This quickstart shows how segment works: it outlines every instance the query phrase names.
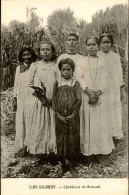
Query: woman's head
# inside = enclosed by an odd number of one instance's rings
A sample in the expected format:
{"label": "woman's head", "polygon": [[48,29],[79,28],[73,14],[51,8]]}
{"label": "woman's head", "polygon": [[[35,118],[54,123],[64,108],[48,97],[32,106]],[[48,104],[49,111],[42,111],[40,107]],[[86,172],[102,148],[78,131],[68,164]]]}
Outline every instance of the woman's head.
{"label": "woman's head", "polygon": [[72,78],[75,67],[75,65],[73,61],[74,60],[72,60],[68,58],[67,59],[63,59],[59,62],[58,67],[61,73],[61,77],[67,80],[71,78]]}
{"label": "woman's head", "polygon": [[87,38],[86,41],[86,47],[87,51],[90,56],[95,56],[96,55],[99,48],[99,42],[98,38],[94,36],[91,36]]}
{"label": "woman's head", "polygon": [[33,49],[31,48],[25,48],[21,49],[21,51],[19,53],[18,58],[21,63],[31,64],[31,63],[36,61],[37,57]]}
{"label": "woman's head", "polygon": [[40,54],[43,60],[48,62],[49,61],[54,61],[56,58],[56,51],[54,45],[49,41],[43,41],[42,43],[41,41],[40,48]]}
{"label": "woman's head", "polygon": [[106,53],[110,51],[110,50],[113,45],[113,36],[112,35],[108,33],[105,33],[101,35],[99,41],[100,39],[100,48],[103,52],[107,52]]}

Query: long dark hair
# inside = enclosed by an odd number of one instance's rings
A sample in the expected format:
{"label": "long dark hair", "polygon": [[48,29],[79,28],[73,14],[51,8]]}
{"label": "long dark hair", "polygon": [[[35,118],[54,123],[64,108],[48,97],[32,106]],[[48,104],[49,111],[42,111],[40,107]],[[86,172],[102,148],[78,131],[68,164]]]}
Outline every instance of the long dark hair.
{"label": "long dark hair", "polygon": [[31,62],[35,62],[37,58],[37,56],[32,48],[24,48],[22,49],[21,49],[18,56],[19,62],[23,63],[24,61],[22,56],[25,51],[29,51],[31,54]]}

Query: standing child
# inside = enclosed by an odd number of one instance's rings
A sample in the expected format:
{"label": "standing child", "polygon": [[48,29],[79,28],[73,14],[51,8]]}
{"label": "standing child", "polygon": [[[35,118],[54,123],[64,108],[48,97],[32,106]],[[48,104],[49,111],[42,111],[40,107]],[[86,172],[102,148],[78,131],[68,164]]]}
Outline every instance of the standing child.
{"label": "standing child", "polygon": [[108,99],[106,96],[107,85],[107,81],[105,69],[104,64],[101,58],[97,56],[98,47],[99,43],[98,39],[95,37],[89,37],[86,41],[86,49],[87,47],[88,56],[83,59],[84,60],[78,61],[77,72],[77,78],[80,83],[82,90],[82,104],[80,112],[80,127],[81,151],[83,155],[87,156],[101,154],[107,154],[111,153],[112,149],[114,149],[114,144],[112,138],[112,136],[110,130],[110,123],[109,118],[107,113],[107,109],[109,105],[108,103]]}
{"label": "standing child", "polygon": [[61,161],[61,169],[58,171],[58,175],[61,177],[66,170],[66,166],[65,163],[66,157],[69,161],[70,171],[73,177],[77,177],[78,173],[75,168],[75,159],[76,161],[79,156],[80,148],[80,126],[79,111],[81,104],[81,91],[79,83],[75,80],[73,78],[73,74],[75,66],[74,61],[68,58],[67,59],[63,59],[60,61],[58,66],[61,73],[61,78],[55,83],[53,97],[53,107],[56,113],[56,130],[57,148],[57,152],[58,156]]}
{"label": "standing child", "polygon": [[55,52],[55,48],[53,44],[49,41],[45,41],[41,42],[40,50],[40,54],[42,58],[42,60],[41,61],[37,61],[30,69],[30,77],[28,83],[32,90],[32,94],[30,99],[28,103],[30,104],[29,118],[30,124],[29,130],[31,131],[27,134],[28,139],[26,144],[28,149],[31,154],[38,154],[42,156],[43,153],[45,155],[44,156],[52,151],[52,152],[56,153],[56,146],[55,125],[55,116],[54,111],[52,107],[52,100],[53,90],[54,84],[56,80],[55,61],[56,57]]}
{"label": "standing child", "polygon": [[28,113],[29,108],[28,101],[28,97],[30,94],[31,93],[28,88],[28,80],[30,71],[30,67],[32,64],[32,62],[35,62],[37,57],[33,50],[30,48],[24,48],[26,49],[21,49],[21,51],[19,53],[19,57],[18,57],[21,64],[21,65],[17,67],[16,71],[14,87],[14,99],[13,104],[16,110],[16,127],[15,146],[15,151],[17,155],[24,156],[26,149],[25,144],[26,140],[26,136],[28,133],[28,127],[29,123],[28,118],[29,117],[27,113]]}
{"label": "standing child", "polygon": [[113,45],[113,38],[111,34],[106,33],[101,36],[100,37],[100,45],[101,51],[98,52],[98,55],[102,57],[103,57],[106,67],[106,71],[108,75],[108,84],[109,94],[106,94],[109,96],[110,104],[109,117],[110,115],[110,122],[112,125],[112,134],[116,139],[120,139],[123,137],[122,126],[122,109],[120,97],[120,88],[122,88],[123,84],[122,65],[121,67],[120,56],[112,51],[111,52],[111,48]]}

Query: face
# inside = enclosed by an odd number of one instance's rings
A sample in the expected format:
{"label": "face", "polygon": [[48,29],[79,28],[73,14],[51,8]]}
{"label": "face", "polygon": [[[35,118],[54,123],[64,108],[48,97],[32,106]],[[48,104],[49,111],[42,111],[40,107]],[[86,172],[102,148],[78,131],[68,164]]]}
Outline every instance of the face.
{"label": "face", "polygon": [[41,45],[40,49],[40,53],[44,61],[50,61],[52,54],[52,52],[51,45],[47,43],[45,43]]}
{"label": "face", "polygon": [[63,63],[61,70],[61,77],[67,80],[71,78],[72,78],[73,72],[72,68],[71,67],[68,63],[64,64]]}
{"label": "face", "polygon": [[68,36],[66,42],[66,48],[67,52],[72,53],[76,53],[78,42],[77,38],[74,36]]}
{"label": "face", "polygon": [[91,56],[95,56],[96,55],[99,48],[98,49],[98,44],[97,44],[95,39],[94,38],[90,38],[87,42],[86,48],[89,55]]}
{"label": "face", "polygon": [[108,53],[110,51],[112,43],[111,45],[111,43],[110,39],[107,37],[103,37],[101,41],[100,47],[102,51]]}
{"label": "face", "polygon": [[32,56],[30,52],[26,50],[26,51],[23,52],[22,56],[24,63],[29,64],[31,63],[31,58]]}

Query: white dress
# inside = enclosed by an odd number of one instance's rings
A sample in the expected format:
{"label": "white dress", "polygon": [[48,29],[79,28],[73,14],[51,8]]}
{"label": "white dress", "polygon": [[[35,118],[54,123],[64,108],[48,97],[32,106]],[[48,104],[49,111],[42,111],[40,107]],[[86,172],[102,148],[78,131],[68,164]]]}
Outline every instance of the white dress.
{"label": "white dress", "polygon": [[123,76],[121,64],[119,55],[111,51],[109,53],[105,53],[101,51],[99,51],[98,54],[99,56],[103,57],[106,68],[106,72],[108,73],[108,82],[109,94],[106,94],[109,96],[110,104],[109,117],[110,115],[110,122],[112,125],[112,135],[118,139],[120,139],[123,137],[122,126],[122,107],[120,97],[120,86],[124,85],[123,84]]}
{"label": "white dress", "polygon": [[20,71],[21,69],[21,67],[19,65],[16,69],[15,81],[14,86],[14,97],[17,97],[17,103],[16,120],[16,127],[15,144],[15,152],[17,153],[25,144],[26,134],[28,131],[28,118],[27,113],[29,108],[28,101],[28,97],[30,96],[31,92],[28,88],[28,83],[29,73],[30,73],[29,69],[25,70],[24,72]]}
{"label": "white dress", "polygon": [[[52,106],[48,107],[44,107],[41,102],[38,98],[32,95],[31,96],[30,101],[28,102],[30,105],[30,109],[28,113],[29,117],[29,123],[30,125],[29,130],[30,128],[29,134],[25,137],[27,137],[26,145],[31,154],[40,154],[45,153],[49,154],[51,150],[56,153],[56,145],[55,124],[55,114],[53,109]],[[47,62],[39,61],[32,65],[30,69],[30,76],[28,84],[29,88],[33,86],[42,88],[41,86],[41,82],[43,83],[46,88],[46,97],[50,100],[52,100],[53,90],[54,84],[56,80],[55,63],[53,62]]]}
{"label": "white dress", "polygon": [[69,58],[73,60],[75,64],[75,69],[73,74],[73,78],[76,79],[76,68],[77,62],[79,59],[83,59],[85,57],[77,53],[75,54],[71,54],[65,53],[63,54],[62,54],[58,57],[56,65],[57,77],[59,80],[61,79],[60,76],[61,78],[60,71],[58,68],[58,66],[59,62],[63,59],[65,59]]}
{"label": "white dress", "polygon": [[[82,60],[79,60],[77,63],[76,77],[79,82],[82,89],[82,103],[80,111],[80,141],[81,151],[84,155],[88,156],[94,154],[107,154],[111,153],[112,149],[114,149],[114,144],[112,139],[112,135],[110,130],[110,126],[109,117],[107,113],[108,105],[108,99],[105,94],[105,93],[107,89],[107,81],[106,74],[102,59],[98,57],[92,58],[94,57],[86,57]],[[87,87],[91,90],[98,91],[96,90],[100,90],[102,91],[102,95],[100,96],[100,100],[101,104],[95,107],[90,106],[88,103],[89,99],[88,95],[84,92],[86,88]]]}

